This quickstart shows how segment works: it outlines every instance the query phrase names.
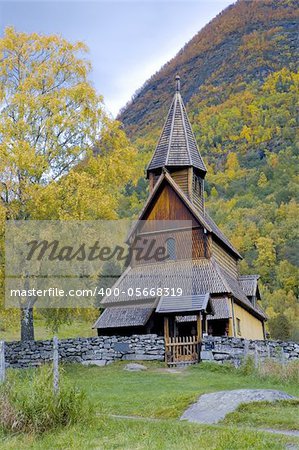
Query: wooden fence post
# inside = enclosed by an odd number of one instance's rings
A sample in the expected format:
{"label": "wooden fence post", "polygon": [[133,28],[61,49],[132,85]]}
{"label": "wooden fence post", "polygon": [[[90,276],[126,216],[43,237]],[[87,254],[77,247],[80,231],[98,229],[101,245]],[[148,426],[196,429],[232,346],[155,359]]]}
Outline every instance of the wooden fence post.
{"label": "wooden fence post", "polygon": [[254,360],[254,365],[256,370],[257,369],[259,365],[259,357],[257,344],[255,344]]}
{"label": "wooden fence post", "polygon": [[57,394],[59,390],[59,362],[58,343],[58,339],[55,335],[53,338],[53,386],[54,394]]}
{"label": "wooden fence post", "polygon": [[3,383],[5,380],[5,345],[4,341],[0,341],[0,383]]}
{"label": "wooden fence post", "polygon": [[249,341],[246,339],[244,342],[244,360],[246,361],[248,357],[249,349]]}
{"label": "wooden fence post", "polygon": [[285,359],[285,355],[283,347],[281,347],[281,364],[284,366],[286,362]]}

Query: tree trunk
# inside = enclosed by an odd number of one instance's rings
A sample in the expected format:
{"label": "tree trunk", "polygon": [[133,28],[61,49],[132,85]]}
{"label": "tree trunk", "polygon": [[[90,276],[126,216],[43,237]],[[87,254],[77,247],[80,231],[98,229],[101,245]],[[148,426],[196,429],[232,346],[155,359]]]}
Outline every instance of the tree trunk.
{"label": "tree trunk", "polygon": [[21,341],[35,340],[34,339],[34,333],[33,312],[33,308],[31,307],[21,308]]}

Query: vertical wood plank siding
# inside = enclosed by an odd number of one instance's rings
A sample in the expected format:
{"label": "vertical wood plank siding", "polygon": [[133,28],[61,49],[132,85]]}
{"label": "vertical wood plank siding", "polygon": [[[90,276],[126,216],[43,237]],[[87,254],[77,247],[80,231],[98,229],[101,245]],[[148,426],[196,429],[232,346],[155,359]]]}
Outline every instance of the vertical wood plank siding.
{"label": "vertical wood plank siding", "polygon": [[151,223],[152,221],[157,220],[191,220],[193,225],[196,226],[198,225],[197,221],[189,210],[188,210],[183,202],[172,188],[172,187],[166,184],[161,187],[161,191],[158,195],[156,200],[152,206],[147,212],[144,218],[144,220],[148,221],[147,225],[148,231],[154,230],[155,224]]}
{"label": "vertical wood plank siding", "polygon": [[220,266],[224,268],[227,272],[235,278],[238,276],[238,272],[237,261],[231,256],[217,243],[213,240],[212,241],[212,254]]}
{"label": "vertical wood plank siding", "polygon": [[195,206],[203,213],[204,211],[204,199],[203,184],[203,180],[195,174],[193,172],[192,189],[192,199]]}
{"label": "vertical wood plank siding", "polygon": [[189,197],[188,186],[188,170],[186,167],[185,169],[181,169],[177,171],[172,172],[171,175],[172,178],[188,197]]}

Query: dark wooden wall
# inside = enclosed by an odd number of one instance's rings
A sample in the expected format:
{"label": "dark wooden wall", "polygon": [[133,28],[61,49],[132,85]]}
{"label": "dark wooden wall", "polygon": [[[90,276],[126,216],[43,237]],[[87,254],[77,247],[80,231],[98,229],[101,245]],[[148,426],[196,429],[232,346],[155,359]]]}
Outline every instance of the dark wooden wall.
{"label": "dark wooden wall", "polygon": [[[152,254],[154,254],[156,249],[160,247],[165,247],[167,239],[171,238],[175,239],[176,245],[176,259],[195,259],[205,257],[210,257],[211,253],[210,237],[204,233],[204,229],[169,184],[163,183],[156,194],[156,198],[152,206],[147,212],[143,220],[139,225],[135,238],[139,236],[138,247],[143,247],[143,252],[152,245]],[[155,259],[148,261],[143,260],[139,261],[134,260],[133,264],[141,264],[156,263]]]}
{"label": "dark wooden wall", "polygon": [[[156,199],[151,208],[148,210],[144,220],[186,220],[191,220],[195,226],[198,225],[197,221],[192,214],[185,205],[184,203],[168,183],[162,183],[158,190],[157,194]],[[148,226],[150,227],[150,223]]]}

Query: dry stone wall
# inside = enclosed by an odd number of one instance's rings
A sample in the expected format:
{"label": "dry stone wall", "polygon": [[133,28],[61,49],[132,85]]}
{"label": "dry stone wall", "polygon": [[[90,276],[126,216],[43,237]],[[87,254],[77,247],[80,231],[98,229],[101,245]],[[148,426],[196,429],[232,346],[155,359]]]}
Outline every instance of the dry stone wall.
{"label": "dry stone wall", "polygon": [[[60,361],[68,363],[76,362],[78,363],[104,365],[110,362],[120,360],[164,360],[164,339],[155,335],[136,335],[131,337],[120,337],[118,336],[106,337],[77,338],[60,340],[58,345]],[[53,341],[47,340],[45,341],[11,342],[5,344],[5,360],[8,367],[22,368],[41,365],[42,363],[51,361],[53,357]]]}
{"label": "dry stone wall", "polygon": [[[165,349],[164,344],[164,338],[151,333],[151,335],[136,335],[129,337],[118,336],[65,339],[58,342],[59,358],[60,362],[104,365],[114,361],[122,360],[141,361],[147,361],[152,360],[163,361]],[[299,343],[276,341],[251,341],[238,338],[216,337],[208,337],[203,339],[201,354],[201,361],[214,361],[218,363],[229,361],[238,366],[245,357],[251,354],[255,359],[274,358],[284,362],[299,358]],[[5,343],[5,362],[7,367],[23,368],[41,365],[42,363],[52,361],[53,357],[53,340],[40,341],[14,342]]]}
{"label": "dry stone wall", "polygon": [[299,358],[299,343],[293,342],[274,341],[268,340],[248,340],[239,338],[217,337],[207,337],[203,339],[203,344],[201,350],[201,360],[206,361],[213,361],[221,363],[228,361],[233,362],[237,367],[246,356],[252,356],[256,361],[263,360],[267,358],[272,358],[284,362]]}

